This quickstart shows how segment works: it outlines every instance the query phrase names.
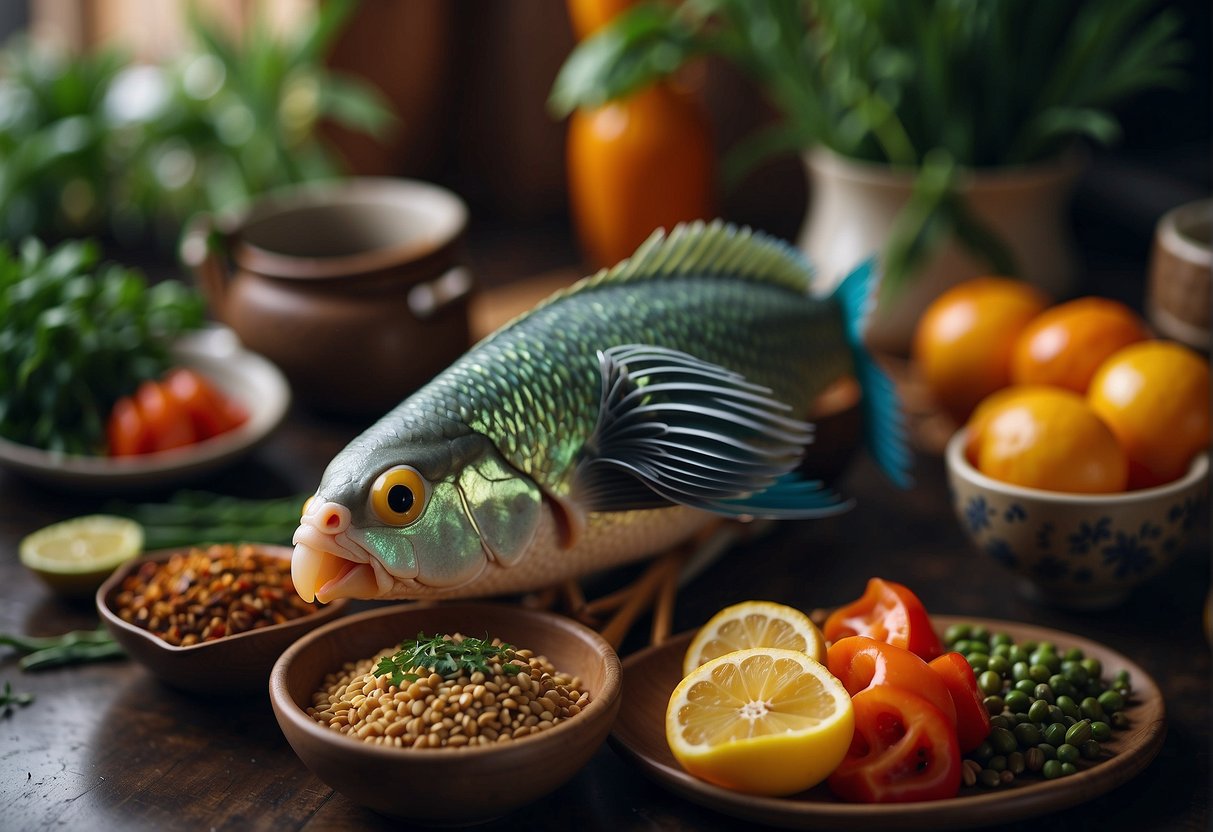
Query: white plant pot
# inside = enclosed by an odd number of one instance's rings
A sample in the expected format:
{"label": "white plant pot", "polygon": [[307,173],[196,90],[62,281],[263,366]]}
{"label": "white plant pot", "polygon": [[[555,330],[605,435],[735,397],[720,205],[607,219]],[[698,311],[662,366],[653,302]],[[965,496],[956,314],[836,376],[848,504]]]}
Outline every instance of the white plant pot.
{"label": "white plant pot", "polygon": [[[970,210],[1007,245],[1024,278],[1059,300],[1072,290],[1078,268],[1068,213],[1071,192],[1083,165],[1081,156],[1071,156],[1057,162],[966,173],[959,180],[958,192]],[[797,242],[816,268],[816,290],[825,292],[837,285],[859,262],[874,254],[881,255],[895,220],[910,197],[916,172],[880,164],[852,160],[817,147],[803,154],[810,190],[810,207]],[[922,264],[897,288],[883,286],[868,333],[869,345],[878,350],[899,355],[908,354],[915,324],[927,305],[943,291],[964,280],[990,273],[990,266],[950,236],[930,251]]]}

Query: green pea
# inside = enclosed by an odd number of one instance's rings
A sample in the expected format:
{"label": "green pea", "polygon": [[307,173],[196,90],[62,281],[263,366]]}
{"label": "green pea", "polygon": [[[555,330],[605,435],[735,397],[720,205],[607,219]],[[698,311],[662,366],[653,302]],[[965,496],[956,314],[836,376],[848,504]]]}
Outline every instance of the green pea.
{"label": "green pea", "polygon": [[1076,763],[1080,758],[1080,752],[1078,748],[1069,743],[1065,743],[1057,748],[1057,759],[1063,763]]}
{"label": "green pea", "polygon": [[1099,742],[1093,739],[1089,739],[1081,744],[1079,748],[1082,758],[1091,760],[1098,759],[1101,753],[1101,746]]}
{"label": "green pea", "polygon": [[1076,723],[1067,730],[1065,737],[1065,742],[1073,746],[1078,746],[1092,738],[1091,722],[1088,718]]}
{"label": "green pea", "polygon": [[1122,710],[1126,704],[1123,696],[1115,690],[1107,690],[1098,696],[1097,702],[1107,711],[1113,712]]}
{"label": "green pea", "polygon": [[1043,723],[1049,718],[1049,705],[1044,699],[1038,699],[1033,701],[1028,711],[1028,716],[1031,721],[1035,723]]}
{"label": "green pea", "polygon": [[1049,716],[1048,721],[1050,724],[1055,723],[1064,723],[1065,715],[1058,706],[1054,704],[1049,707]]}
{"label": "green pea", "polygon": [[1070,647],[1063,655],[1063,660],[1072,661],[1079,661],[1084,658],[1084,654],[1082,650],[1076,647]]}
{"label": "green pea", "polygon": [[1098,659],[1092,658],[1085,658],[1080,661],[1082,665],[1092,679],[1099,679],[1102,675],[1102,664]]}
{"label": "green pea", "polygon": [[1088,685],[1089,680],[1089,676],[1086,670],[1078,662],[1063,664],[1062,675],[1076,687]]}
{"label": "green pea", "polygon": [[990,770],[997,772],[1002,772],[1008,768],[1007,757],[1002,755],[996,755],[987,762],[986,767]]}
{"label": "green pea", "polygon": [[988,670],[989,660],[989,656],[985,653],[971,652],[973,653],[966,653],[966,659],[975,673],[980,673]]}
{"label": "green pea", "polygon": [[972,629],[966,624],[952,624],[946,630],[944,636],[945,642],[949,644],[954,644],[963,639],[968,639]]}
{"label": "green pea", "polygon": [[996,726],[991,728],[990,734],[988,740],[995,752],[1001,755],[1006,755],[1018,749],[1018,743],[1014,734],[1009,730],[1005,728]]}
{"label": "green pea", "polygon": [[1012,731],[1020,747],[1025,748],[1029,748],[1040,744],[1043,740],[1043,735],[1040,729],[1034,724],[1029,722],[1016,725]]}
{"label": "green pea", "polygon": [[1005,703],[1003,697],[996,695],[991,695],[984,698],[983,703],[991,717],[1002,713],[1005,707]]}
{"label": "green pea", "polygon": [[994,755],[993,747],[988,739],[980,744],[971,754],[978,762],[983,762]]}
{"label": "green pea", "polygon": [[1026,713],[1031,705],[1031,699],[1027,694],[1020,690],[1016,689],[1008,692],[1004,697],[1007,708],[1014,713]]}
{"label": "green pea", "polygon": [[992,728],[1001,728],[1007,730],[1011,730],[1015,723],[1011,714],[1004,713],[1000,713],[991,717],[990,723]]}
{"label": "green pea", "polygon": [[1036,650],[1038,645],[1036,641],[1028,640],[1018,644],[1021,648],[1030,653]]}
{"label": "green pea", "polygon": [[1013,663],[1022,662],[1026,663],[1028,661],[1029,653],[1020,646],[1017,645],[1012,647],[1007,656],[1008,660]]}
{"label": "green pea", "polygon": [[981,625],[974,625],[971,630],[970,635],[971,639],[983,641],[988,643],[990,638],[990,633],[988,629]]}
{"label": "green pea", "polygon": [[1026,767],[1025,754],[1016,750],[1007,756],[1007,770],[1017,775],[1022,773]]}
{"label": "green pea", "polygon": [[1003,655],[994,654],[990,656],[988,663],[989,670],[999,674],[1001,677],[1006,675],[1011,670],[1011,662]]}
{"label": "green pea", "polygon": [[1065,715],[1077,718],[1081,715],[1081,710],[1078,704],[1070,696],[1057,696],[1057,706]]}
{"label": "green pea", "polygon": [[1118,680],[1114,680],[1111,684],[1110,689],[1114,690],[1123,694],[1128,694],[1131,689],[1129,683]]}
{"label": "green pea", "polygon": [[1106,722],[1100,721],[1095,721],[1091,723],[1092,738],[1099,742],[1106,742],[1111,739],[1112,729]]}
{"label": "green pea", "polygon": [[1051,676],[1049,668],[1041,664],[1034,664],[1029,667],[1029,677],[1036,683],[1046,683]]}
{"label": "green pea", "polygon": [[998,693],[1002,690],[1003,680],[1001,675],[995,671],[991,669],[982,672],[978,678],[978,686],[986,695],[993,695]]}
{"label": "green pea", "polygon": [[980,771],[977,776],[980,784],[986,787],[997,787],[1001,782],[1000,773],[989,768],[985,768]]}
{"label": "green pea", "polygon": [[1066,762],[1061,764],[1062,776],[1071,776],[1077,773],[1077,767],[1075,763]]}
{"label": "green pea", "polygon": [[1029,662],[1034,665],[1042,665],[1048,668],[1051,673],[1056,673],[1060,671],[1061,664],[1061,660],[1054,652],[1045,652],[1039,649],[1029,655]]}
{"label": "green pea", "polygon": [[1055,696],[1049,684],[1041,683],[1036,685],[1032,694],[1035,699],[1043,701],[1047,705],[1052,705],[1055,701]]}
{"label": "green pea", "polygon": [[1050,759],[1045,762],[1041,768],[1041,772],[1044,777],[1049,780],[1061,777],[1063,773],[1062,769],[1062,765],[1057,759]]}
{"label": "green pea", "polygon": [[1055,747],[1064,743],[1067,729],[1062,723],[1053,723],[1045,728],[1043,732],[1044,741],[1050,745]]}
{"label": "green pea", "polygon": [[1036,644],[1035,650],[1049,653],[1056,654],[1057,649],[1055,644],[1046,640],[1047,641],[1042,641]]}
{"label": "green pea", "polygon": [[1080,708],[1083,716],[1088,718],[1093,721],[1098,720],[1102,721],[1108,718],[1100,702],[1095,697],[1087,697],[1082,700]]}
{"label": "green pea", "polygon": [[1017,661],[1012,664],[1011,673],[1011,678],[1016,681],[1030,678],[1030,665],[1022,661]]}
{"label": "green pea", "polygon": [[1029,678],[1027,679],[1022,679],[1014,683],[1014,689],[1026,695],[1031,695],[1035,689],[1035,682]]}
{"label": "green pea", "polygon": [[1057,757],[1056,747],[1046,742],[1037,746],[1037,749],[1041,751],[1046,760],[1055,760]]}
{"label": "green pea", "polygon": [[1128,727],[1130,721],[1127,715],[1124,711],[1115,711],[1107,720],[1113,728],[1123,729]]}
{"label": "green pea", "polygon": [[1004,632],[992,634],[989,640],[992,645],[1010,646],[1014,644],[1013,638],[1008,634]]}
{"label": "green pea", "polygon": [[1059,674],[1055,674],[1049,678],[1048,683],[1053,692],[1057,696],[1065,695],[1073,697],[1077,692],[1069,680],[1063,675]]}

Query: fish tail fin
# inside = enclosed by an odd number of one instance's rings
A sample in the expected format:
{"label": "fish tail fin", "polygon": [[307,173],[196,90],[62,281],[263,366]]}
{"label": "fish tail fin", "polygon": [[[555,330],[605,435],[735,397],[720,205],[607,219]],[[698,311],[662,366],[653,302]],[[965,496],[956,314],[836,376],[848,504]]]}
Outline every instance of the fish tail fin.
{"label": "fish tail fin", "polygon": [[899,398],[892,381],[876,362],[864,342],[866,324],[875,306],[880,277],[875,256],[860,264],[838,285],[833,294],[842,309],[846,337],[852,352],[855,375],[862,391],[861,411],[865,443],[879,466],[894,483],[904,489],[912,483],[909,473],[911,457],[906,439],[903,414]]}

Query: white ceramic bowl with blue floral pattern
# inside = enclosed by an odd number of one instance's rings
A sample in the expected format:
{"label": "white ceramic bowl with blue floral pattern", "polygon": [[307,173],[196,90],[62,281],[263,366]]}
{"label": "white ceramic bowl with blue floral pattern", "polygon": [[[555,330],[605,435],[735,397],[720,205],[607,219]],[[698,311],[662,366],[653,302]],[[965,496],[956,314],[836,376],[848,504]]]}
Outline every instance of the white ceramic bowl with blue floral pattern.
{"label": "white ceramic bowl with blue floral pattern", "polygon": [[1183,478],[1155,488],[1101,495],[1072,494],[1020,487],[995,480],[977,471],[964,456],[966,430],[962,429],[950,439],[945,452],[952,503],[961,525],[981,554],[991,557],[1018,575],[1023,593],[1041,602],[1081,609],[1098,609],[1116,606],[1136,586],[1165,569],[1180,552],[1199,521],[1208,478],[1209,455],[1198,455]]}

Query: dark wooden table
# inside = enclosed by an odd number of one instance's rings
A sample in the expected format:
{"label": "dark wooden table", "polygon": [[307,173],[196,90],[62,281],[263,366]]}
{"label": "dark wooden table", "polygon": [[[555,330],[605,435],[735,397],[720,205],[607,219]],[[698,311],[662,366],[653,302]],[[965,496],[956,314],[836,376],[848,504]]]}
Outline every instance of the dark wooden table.
{"label": "dark wooden table", "polygon": [[[860,455],[838,485],[859,501],[854,512],[824,521],[784,523],[771,534],[736,548],[693,580],[680,595],[674,622],[676,632],[698,626],[723,605],[762,597],[810,610],[855,598],[874,574],[914,587],[932,612],[1030,622],[1091,638],[1133,659],[1155,679],[1165,695],[1169,727],[1164,748],[1146,771],[1115,792],[1033,824],[1041,830],[1108,829],[1207,830],[1210,823],[1210,650],[1202,629],[1202,609],[1210,583],[1209,522],[1172,568],[1113,611],[1081,614],[1037,606],[1018,596],[1000,565],[970,550],[949,508],[941,459],[924,455],[917,460],[915,489],[899,493]],[[125,661],[22,674],[12,654],[0,647],[0,682],[36,694],[36,701],[0,720],[0,829],[231,830],[306,830],[400,828],[332,791],[306,769],[283,739],[264,694],[225,702],[192,697],[160,684],[136,664]],[[736,829],[742,824],[670,794],[632,768],[607,745],[571,781],[545,799],[484,828],[495,829]],[[96,625],[94,610],[60,603],[17,561],[20,537],[48,523],[103,508],[104,500],[50,491],[0,472],[0,630],[42,635]],[[252,457],[204,484],[209,488],[249,496],[280,496],[314,489],[326,461],[363,427],[355,422],[330,421],[296,408],[282,429]],[[519,275],[571,261],[548,262],[571,251],[525,246],[510,262]],[[625,654],[643,644],[648,623],[641,619],[622,648]],[[478,266],[483,272],[494,259],[481,249]],[[500,251],[515,244],[492,237]]]}

